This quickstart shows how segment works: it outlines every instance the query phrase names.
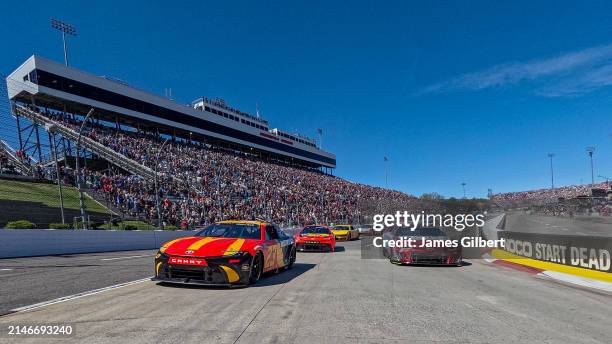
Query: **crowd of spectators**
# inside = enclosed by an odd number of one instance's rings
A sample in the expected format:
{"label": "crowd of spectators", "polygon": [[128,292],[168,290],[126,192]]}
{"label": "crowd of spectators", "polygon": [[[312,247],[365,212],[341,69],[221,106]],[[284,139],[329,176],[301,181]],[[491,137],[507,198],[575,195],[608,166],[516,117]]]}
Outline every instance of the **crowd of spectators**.
{"label": "crowd of spectators", "polygon": [[[491,199],[504,207],[526,207],[534,212],[546,215],[561,216],[567,216],[571,217],[577,214],[590,215],[596,214],[603,216],[612,216],[612,202],[610,199],[610,185],[606,182],[596,184],[578,185],[559,187],[552,189],[543,189],[528,191],[503,193],[492,195]],[[592,197],[593,193],[592,189],[601,189],[608,193],[608,197]]]}
{"label": "crowd of spectators", "polygon": [[552,188],[518,192],[512,192],[495,194],[492,196],[492,200],[500,202],[505,202],[510,201],[514,202],[518,201],[535,200],[557,200],[560,198],[569,199],[581,196],[591,196],[591,189],[598,189],[611,190],[607,182],[604,182],[593,185],[589,184],[585,185],[575,185]]}
{"label": "crowd of spectators", "polygon": [[[164,139],[155,134],[117,129],[102,125],[89,125],[85,135],[129,158],[152,169],[157,165],[159,173],[157,190],[153,181],[114,170],[96,171],[86,169],[84,173],[88,187],[103,195],[124,214],[154,222],[157,218],[156,192],[159,200],[163,222],[183,227],[201,225],[222,219],[234,218],[247,219],[261,218],[288,224],[322,222],[357,222],[361,213],[360,208],[363,203],[380,203],[387,199],[393,199],[406,204],[413,202],[416,198],[401,192],[350,182],[343,179],[325,174],[315,169],[291,165],[277,161],[272,162],[242,151],[226,149],[188,140],[170,140],[160,152]],[[79,121],[59,115],[52,115],[54,119],[74,129],[81,125]]]}

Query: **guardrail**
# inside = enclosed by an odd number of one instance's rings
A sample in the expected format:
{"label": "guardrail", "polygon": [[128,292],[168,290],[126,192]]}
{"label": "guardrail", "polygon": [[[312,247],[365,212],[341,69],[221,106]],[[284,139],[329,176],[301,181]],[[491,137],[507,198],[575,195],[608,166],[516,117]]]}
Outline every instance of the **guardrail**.
{"label": "guardrail", "polygon": [[9,258],[39,256],[85,253],[156,249],[166,242],[177,238],[194,235],[195,231],[129,231],[121,230],[117,231],[111,230],[50,230],[40,229],[26,230],[18,229],[12,230],[0,229],[0,258]]}

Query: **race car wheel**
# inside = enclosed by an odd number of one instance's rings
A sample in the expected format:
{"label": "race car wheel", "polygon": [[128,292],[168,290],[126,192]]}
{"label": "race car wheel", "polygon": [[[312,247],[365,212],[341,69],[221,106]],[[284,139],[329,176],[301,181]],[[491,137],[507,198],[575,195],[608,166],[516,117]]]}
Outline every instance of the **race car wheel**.
{"label": "race car wheel", "polygon": [[457,261],[456,265],[457,267],[461,267],[462,265],[462,257],[460,257]]}
{"label": "race car wheel", "polygon": [[254,257],[251,265],[251,269],[249,277],[249,284],[253,284],[257,282],[260,278],[262,273],[263,264],[263,260],[261,254],[257,253]]}
{"label": "race car wheel", "polygon": [[289,261],[287,267],[287,269],[290,269],[292,267],[296,260],[296,252],[295,247],[292,247],[290,252]]}

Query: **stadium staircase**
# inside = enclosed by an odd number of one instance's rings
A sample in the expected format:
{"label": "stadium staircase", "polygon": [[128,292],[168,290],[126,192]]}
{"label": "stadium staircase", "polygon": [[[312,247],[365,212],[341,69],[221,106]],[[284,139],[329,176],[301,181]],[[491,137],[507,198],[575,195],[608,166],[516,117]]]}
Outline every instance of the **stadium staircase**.
{"label": "stadium staircase", "polygon": [[22,160],[18,158],[16,152],[4,141],[0,139],[0,150],[4,151],[7,157],[11,162],[14,165],[15,169],[25,175],[31,175],[31,167],[26,164],[22,162]]}
{"label": "stadium staircase", "polygon": [[[153,170],[109,148],[86,136],[81,136],[81,147],[97,155],[101,158],[122,169],[131,173],[139,176],[148,180],[153,180],[155,175]],[[63,125],[39,113],[21,105],[15,104],[13,110],[15,114],[22,116],[44,127],[48,131],[57,133],[61,135],[66,139],[76,142],[78,138],[78,133],[74,130]]]}

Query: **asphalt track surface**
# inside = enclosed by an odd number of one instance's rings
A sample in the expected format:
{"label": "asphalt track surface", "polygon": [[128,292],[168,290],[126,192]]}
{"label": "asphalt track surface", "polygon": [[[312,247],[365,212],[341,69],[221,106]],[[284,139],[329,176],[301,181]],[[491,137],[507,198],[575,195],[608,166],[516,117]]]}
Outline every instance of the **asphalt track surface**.
{"label": "asphalt track surface", "polygon": [[612,218],[604,217],[578,217],[572,218],[551,216],[535,215],[529,215],[522,212],[509,212],[507,214],[505,230],[517,232],[536,233],[562,235],[571,235],[594,236],[612,237]]}
{"label": "asphalt track surface", "polygon": [[[62,342],[111,343],[416,343],[442,342],[447,343],[608,343],[612,335],[612,296],[561,284],[520,271],[478,260],[469,260],[464,267],[440,267],[396,266],[385,260],[360,258],[360,242],[340,243],[341,248],[335,253],[299,253],[295,268],[276,275],[266,276],[253,287],[236,289],[168,286],[146,281],[26,311],[0,316],[0,326],[4,331],[8,325],[71,324],[75,330],[74,336],[62,338]],[[97,288],[105,286],[113,264],[131,272],[136,279],[145,271],[152,271],[151,259],[136,257],[104,261],[81,280],[97,275]],[[52,267],[50,276],[60,274],[56,279],[75,283],[80,277],[67,274],[75,268]],[[38,343],[61,342],[45,338],[10,338],[0,334],[0,342],[15,343]],[[18,289],[7,296],[2,289],[2,302],[17,297]],[[85,266],[89,255],[80,255],[73,258]],[[112,253],[124,257],[140,255],[132,252]],[[19,262],[27,266],[26,262],[45,258],[30,258]],[[51,299],[57,295],[45,294],[43,298]],[[3,286],[7,279],[4,275],[0,280]],[[33,271],[29,280],[37,279]],[[27,287],[15,284],[14,288]]]}
{"label": "asphalt track surface", "polygon": [[152,276],[153,266],[153,260],[156,250],[134,251],[51,256],[41,257],[0,259],[0,315],[5,314],[12,309],[66,296],[148,277]]}

